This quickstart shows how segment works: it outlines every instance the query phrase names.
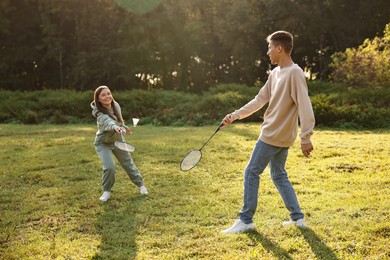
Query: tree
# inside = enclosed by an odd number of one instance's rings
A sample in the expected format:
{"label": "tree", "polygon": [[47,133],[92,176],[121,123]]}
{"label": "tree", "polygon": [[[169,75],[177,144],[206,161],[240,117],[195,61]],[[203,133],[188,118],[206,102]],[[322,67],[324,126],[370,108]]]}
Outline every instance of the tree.
{"label": "tree", "polygon": [[19,1],[1,1],[0,17],[0,68],[0,87],[11,89],[18,89],[22,84],[27,89],[33,89],[42,84],[41,78],[39,74],[39,58],[44,54],[40,48],[40,40],[42,36],[40,29],[39,31],[40,18],[37,1],[27,0],[21,0]]}
{"label": "tree", "polygon": [[216,84],[223,83],[240,83],[253,86],[267,79],[267,73],[270,68],[265,37],[276,30],[288,30],[295,36],[294,60],[314,77],[326,79],[331,71],[329,65],[332,53],[359,45],[363,39],[374,37],[388,21],[390,14],[388,0],[371,1],[367,0],[241,0],[162,0],[133,1],[121,0],[97,0],[91,1],[69,0],[2,0],[0,4],[0,88],[24,90],[50,88],[69,88],[82,90],[94,88],[98,85],[106,84],[115,89],[128,89],[132,88],[153,89],[161,88],[184,91],[201,92]]}
{"label": "tree", "polygon": [[390,23],[385,26],[384,37],[376,37],[372,39],[367,39],[357,48],[348,48],[343,52],[337,52],[332,57],[333,61],[331,65],[334,69],[334,70],[331,76],[334,81],[357,87],[385,87],[390,88]]}

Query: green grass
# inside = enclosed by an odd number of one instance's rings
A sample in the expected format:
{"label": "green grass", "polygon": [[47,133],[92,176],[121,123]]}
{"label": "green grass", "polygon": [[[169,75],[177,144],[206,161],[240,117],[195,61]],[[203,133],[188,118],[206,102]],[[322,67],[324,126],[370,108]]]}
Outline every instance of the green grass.
{"label": "green grass", "polygon": [[262,175],[258,209],[254,221],[258,232],[228,236],[220,234],[221,230],[228,227],[233,223],[242,204],[243,180],[243,171],[258,136],[259,124],[235,124],[219,132],[204,149],[202,162],[190,172],[180,172],[178,163],[189,150],[200,147],[215,130],[215,126],[201,127],[166,127],[140,126],[134,129],[134,135],[126,139],[136,147],[133,157],[151,194],[146,197],[141,196],[122,169],[118,166],[117,180],[112,193],[112,199],[102,204],[98,199],[101,194],[101,166],[92,144],[96,129],[94,125],[0,125],[0,259],[388,259],[390,255],[389,243],[390,229],[390,131],[349,131],[317,130],[313,138],[315,150],[310,158],[305,158],[301,155],[298,142],[291,148],[287,164],[287,169],[310,228],[304,229],[282,227],[281,222],[288,219],[288,213],[270,178],[268,168]]}

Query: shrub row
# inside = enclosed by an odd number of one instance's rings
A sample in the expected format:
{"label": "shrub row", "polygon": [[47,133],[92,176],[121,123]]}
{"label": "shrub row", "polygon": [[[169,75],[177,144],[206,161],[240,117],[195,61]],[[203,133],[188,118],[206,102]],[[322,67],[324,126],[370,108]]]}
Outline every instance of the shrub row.
{"label": "shrub row", "polygon": [[[214,124],[221,120],[225,114],[234,111],[253,98],[258,92],[258,87],[251,87],[235,84],[224,84],[212,88],[200,95],[163,90],[149,91],[138,90],[122,91],[113,91],[113,95],[121,105],[124,118],[128,121],[133,117],[141,118],[140,124],[169,125],[175,126],[188,125],[199,125]],[[321,82],[309,82],[309,90],[316,118],[317,125],[333,127],[358,128],[385,128],[390,127],[390,89],[350,89],[344,86]],[[90,123],[95,121],[91,114],[90,103],[93,98],[93,91],[79,92],[72,90],[50,90],[27,92],[16,92],[0,90],[2,101],[0,105],[0,123],[20,123],[29,124],[50,123],[55,124],[78,123]],[[262,112],[257,112],[245,121],[261,121]]]}

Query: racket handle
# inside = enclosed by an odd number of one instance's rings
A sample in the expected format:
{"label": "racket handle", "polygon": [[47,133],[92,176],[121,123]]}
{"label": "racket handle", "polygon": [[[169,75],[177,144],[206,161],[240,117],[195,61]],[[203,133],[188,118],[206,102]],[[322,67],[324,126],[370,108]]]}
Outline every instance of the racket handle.
{"label": "racket handle", "polygon": [[219,126],[217,131],[221,129],[224,125],[224,122],[222,121]]}

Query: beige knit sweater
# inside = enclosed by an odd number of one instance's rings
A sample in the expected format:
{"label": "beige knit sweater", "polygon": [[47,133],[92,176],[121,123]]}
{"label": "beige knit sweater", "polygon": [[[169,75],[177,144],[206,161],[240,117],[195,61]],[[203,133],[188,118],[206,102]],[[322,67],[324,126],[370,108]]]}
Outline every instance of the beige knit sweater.
{"label": "beige knit sweater", "polygon": [[279,147],[288,147],[292,146],[297,136],[298,130],[298,114],[301,128],[300,138],[302,144],[306,144],[311,143],[310,137],[311,137],[315,123],[314,115],[310,99],[308,95],[308,89],[302,69],[296,64],[283,68],[277,67],[272,70],[265,85],[261,89],[254,99],[249,102],[238,110],[233,113],[234,119],[242,119],[249,116],[260,109],[268,102],[268,107],[264,114],[264,121],[261,128],[259,139],[268,144]]}

